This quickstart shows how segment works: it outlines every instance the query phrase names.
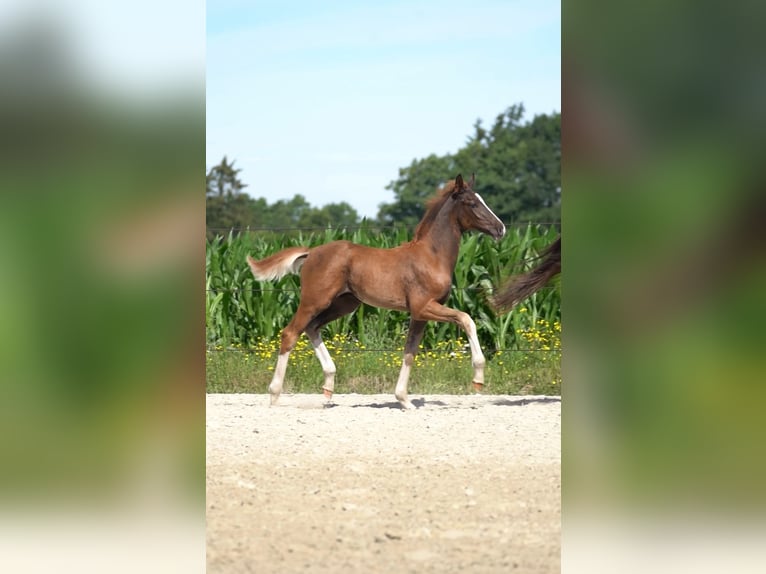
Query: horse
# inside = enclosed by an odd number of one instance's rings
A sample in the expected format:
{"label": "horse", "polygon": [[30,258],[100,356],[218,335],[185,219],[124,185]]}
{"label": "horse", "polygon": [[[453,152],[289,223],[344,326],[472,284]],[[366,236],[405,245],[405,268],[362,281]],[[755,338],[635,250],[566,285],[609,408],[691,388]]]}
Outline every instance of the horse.
{"label": "horse", "polygon": [[282,391],[289,356],[301,334],[305,332],[322,367],[324,377],[323,392],[328,401],[332,400],[336,367],[320,335],[320,329],[329,322],[351,313],[362,303],[381,308],[409,312],[410,319],[401,368],[394,393],[403,410],[415,408],[408,396],[409,376],[427,321],[453,322],[466,332],[471,352],[474,388],[479,391],[483,388],[485,359],[480,347],[475,324],[469,314],[444,306],[450,291],[462,234],[472,229],[487,234],[497,241],[505,235],[506,227],[474,189],[475,177],[465,183],[460,173],[428,201],[425,214],[417,226],[412,240],[391,248],[376,248],[339,240],[313,247],[289,247],[258,261],[247,255],[247,262],[255,278],[261,281],[278,279],[290,273],[300,274],[301,286],[299,307],[289,324],[282,330],[279,354],[269,390],[272,405],[276,404]]}
{"label": "horse", "polygon": [[526,273],[512,277],[493,295],[489,299],[491,305],[495,311],[501,314],[508,312],[521,301],[535,293],[549,282],[555,276],[561,272],[561,235],[540,254],[541,263]]}

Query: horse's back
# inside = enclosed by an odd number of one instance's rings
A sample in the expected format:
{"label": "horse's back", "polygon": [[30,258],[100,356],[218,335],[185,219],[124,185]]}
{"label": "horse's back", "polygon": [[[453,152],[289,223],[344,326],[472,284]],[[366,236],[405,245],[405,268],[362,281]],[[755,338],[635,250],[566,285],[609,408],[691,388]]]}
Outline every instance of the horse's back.
{"label": "horse's back", "polygon": [[302,278],[304,279],[309,275],[316,277],[332,275],[333,276],[345,275],[348,271],[349,265],[355,254],[361,246],[347,240],[337,240],[328,243],[322,244],[312,248],[304,264],[302,272]]}
{"label": "horse's back", "polygon": [[368,261],[371,259],[378,260],[386,258],[389,253],[399,248],[382,248],[364,245],[352,242],[348,240],[336,240],[331,242],[314,247],[311,253],[315,260],[322,259],[327,257],[338,258],[352,259],[364,261]]}
{"label": "horse's back", "polygon": [[347,240],[336,240],[331,242],[319,245],[313,248],[306,263],[312,260],[316,263],[320,260],[324,261],[330,258],[340,258],[345,256],[349,253],[354,250],[355,244]]}

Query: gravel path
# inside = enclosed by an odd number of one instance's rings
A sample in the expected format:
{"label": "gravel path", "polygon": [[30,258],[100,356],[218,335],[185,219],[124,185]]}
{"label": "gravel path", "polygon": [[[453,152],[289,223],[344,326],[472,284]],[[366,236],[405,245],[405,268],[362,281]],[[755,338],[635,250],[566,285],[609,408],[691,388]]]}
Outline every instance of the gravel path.
{"label": "gravel path", "polygon": [[269,407],[268,395],[207,395],[207,573],[421,573],[558,572],[560,568],[560,397],[427,395],[413,400],[418,409],[404,412],[391,395],[337,395],[329,408],[321,395],[283,395],[278,406]]}

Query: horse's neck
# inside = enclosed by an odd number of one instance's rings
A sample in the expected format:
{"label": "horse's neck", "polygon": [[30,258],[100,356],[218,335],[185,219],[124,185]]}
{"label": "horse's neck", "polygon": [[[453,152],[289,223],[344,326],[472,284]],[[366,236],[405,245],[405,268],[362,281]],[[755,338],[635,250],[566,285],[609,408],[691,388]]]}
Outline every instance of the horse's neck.
{"label": "horse's neck", "polygon": [[439,255],[441,260],[450,268],[450,271],[454,270],[458,255],[461,234],[460,230],[450,217],[449,213],[442,210],[434,220],[428,231],[420,240],[423,244],[428,245],[433,252]]}

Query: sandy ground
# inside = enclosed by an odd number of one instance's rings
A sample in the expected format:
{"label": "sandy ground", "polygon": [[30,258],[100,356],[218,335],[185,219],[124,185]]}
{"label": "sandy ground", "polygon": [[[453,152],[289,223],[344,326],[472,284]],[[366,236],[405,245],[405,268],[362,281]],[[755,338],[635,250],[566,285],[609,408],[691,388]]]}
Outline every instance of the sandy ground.
{"label": "sandy ground", "polygon": [[421,573],[558,572],[560,568],[560,421],[560,397],[468,396],[414,396],[415,411],[402,411],[391,395],[337,395],[329,408],[321,395],[283,395],[278,406],[270,407],[267,395],[207,395],[207,573]]}

